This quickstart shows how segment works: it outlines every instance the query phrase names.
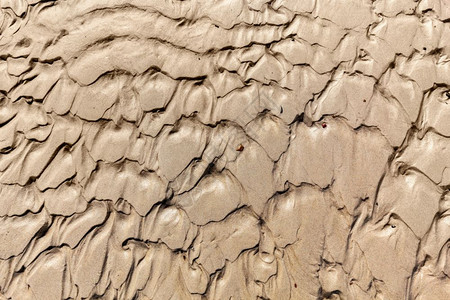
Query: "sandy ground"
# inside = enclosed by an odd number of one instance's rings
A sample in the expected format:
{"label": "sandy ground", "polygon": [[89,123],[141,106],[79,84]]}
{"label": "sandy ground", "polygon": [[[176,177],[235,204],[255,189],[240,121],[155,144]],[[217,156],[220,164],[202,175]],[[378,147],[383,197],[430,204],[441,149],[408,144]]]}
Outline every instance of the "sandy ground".
{"label": "sandy ground", "polygon": [[276,299],[329,299],[450,300],[450,26],[450,0],[0,0],[0,299],[28,300],[91,299],[224,299]]}

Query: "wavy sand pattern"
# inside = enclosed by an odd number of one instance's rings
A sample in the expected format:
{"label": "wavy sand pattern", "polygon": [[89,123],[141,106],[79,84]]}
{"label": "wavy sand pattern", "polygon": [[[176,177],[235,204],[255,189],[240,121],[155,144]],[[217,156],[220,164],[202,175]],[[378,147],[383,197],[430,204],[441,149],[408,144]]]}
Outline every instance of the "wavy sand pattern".
{"label": "wavy sand pattern", "polygon": [[93,299],[234,299],[333,299],[446,300],[450,298],[450,0],[15,0],[0,0],[0,299],[26,300]]}

